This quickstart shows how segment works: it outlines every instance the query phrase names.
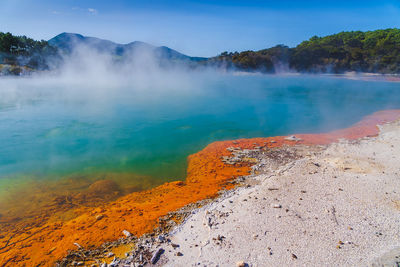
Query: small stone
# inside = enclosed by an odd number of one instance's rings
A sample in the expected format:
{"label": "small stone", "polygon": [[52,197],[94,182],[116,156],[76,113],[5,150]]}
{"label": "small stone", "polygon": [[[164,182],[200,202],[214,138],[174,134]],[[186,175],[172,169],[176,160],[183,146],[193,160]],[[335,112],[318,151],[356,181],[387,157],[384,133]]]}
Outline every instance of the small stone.
{"label": "small stone", "polygon": [[76,243],[72,243],[80,249],[83,247],[78,243],[74,242]]}
{"label": "small stone", "polygon": [[293,259],[297,259],[297,256],[296,255],[292,253],[291,255]]}
{"label": "small stone", "polygon": [[236,263],[236,266],[239,267],[245,267],[246,265],[247,264],[243,261],[240,261]]}
{"label": "small stone", "polygon": [[278,188],[268,188],[269,191],[273,191],[280,190]]}
{"label": "small stone", "polygon": [[109,257],[113,257],[114,255],[114,253],[113,252],[109,252],[109,254],[108,252],[106,256]]}
{"label": "small stone", "polygon": [[174,243],[171,243],[171,245],[174,249],[179,247],[179,245]]}
{"label": "small stone", "polygon": [[154,264],[157,262],[161,255],[164,251],[162,248],[159,248],[153,255],[151,259],[151,263]]}
{"label": "small stone", "polygon": [[272,207],[275,208],[282,208],[282,205],[278,204],[272,204]]}
{"label": "small stone", "polygon": [[184,255],[180,252],[178,252],[174,254],[176,255],[174,256],[182,256]]}
{"label": "small stone", "polygon": [[100,220],[105,217],[103,216],[105,215],[101,214],[99,216],[98,214],[95,218],[97,219],[95,220]]}
{"label": "small stone", "polygon": [[100,267],[107,267],[107,263],[103,262]]}
{"label": "small stone", "polygon": [[222,241],[223,241],[223,240],[225,237],[221,235],[218,235],[217,238],[217,240]]}
{"label": "small stone", "polygon": [[133,236],[132,235],[129,231],[125,230],[123,230],[122,233],[127,237]]}
{"label": "small stone", "polygon": [[297,136],[291,135],[293,136],[286,137],[285,140],[294,141],[301,141],[302,139],[295,137]]}

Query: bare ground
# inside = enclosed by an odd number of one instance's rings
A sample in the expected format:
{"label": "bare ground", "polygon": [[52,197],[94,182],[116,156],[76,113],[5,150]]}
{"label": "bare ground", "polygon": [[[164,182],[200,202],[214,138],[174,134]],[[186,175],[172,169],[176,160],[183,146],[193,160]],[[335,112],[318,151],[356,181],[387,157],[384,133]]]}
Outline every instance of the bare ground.
{"label": "bare ground", "polygon": [[285,147],[277,151],[248,152],[250,157],[257,158],[258,163],[254,168],[255,174],[244,179],[245,186],[227,193],[212,203],[193,211],[186,221],[170,233],[168,241],[158,245],[165,250],[156,266],[234,266],[241,261],[250,266],[400,266],[400,125],[399,121],[382,126],[380,136],[367,138],[353,142],[344,141],[324,147]]}

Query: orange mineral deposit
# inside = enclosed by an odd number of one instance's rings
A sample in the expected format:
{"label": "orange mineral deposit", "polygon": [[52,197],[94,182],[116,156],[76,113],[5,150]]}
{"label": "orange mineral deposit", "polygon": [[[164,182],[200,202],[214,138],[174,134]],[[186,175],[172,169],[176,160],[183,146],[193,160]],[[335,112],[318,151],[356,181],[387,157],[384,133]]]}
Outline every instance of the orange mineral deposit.
{"label": "orange mineral deposit", "polygon": [[[197,153],[189,156],[186,180],[167,183],[146,191],[132,193],[121,197],[114,201],[102,204],[97,207],[80,207],[74,209],[72,219],[62,220],[50,220],[21,229],[9,227],[0,231],[0,266],[52,266],[58,260],[62,259],[71,250],[77,249],[77,245],[87,248],[94,248],[107,241],[113,241],[123,236],[122,231],[127,230],[137,236],[152,231],[157,224],[159,218],[186,205],[202,200],[216,197],[223,187],[228,189],[232,187],[228,182],[239,176],[249,175],[251,164],[229,165],[225,164],[221,161],[221,157],[231,155],[227,147],[253,148],[258,144],[264,144],[270,147],[301,144],[307,145],[322,144],[328,144],[343,138],[352,140],[364,137],[377,135],[379,131],[377,125],[396,120],[400,117],[400,110],[388,110],[378,112],[365,118],[360,122],[349,128],[322,134],[296,134],[294,138],[287,138],[283,136],[264,138],[242,139],[234,141],[224,141],[212,143]],[[102,190],[102,184],[98,183],[92,186],[92,194]],[[100,183],[106,184],[111,182],[104,181]]]}

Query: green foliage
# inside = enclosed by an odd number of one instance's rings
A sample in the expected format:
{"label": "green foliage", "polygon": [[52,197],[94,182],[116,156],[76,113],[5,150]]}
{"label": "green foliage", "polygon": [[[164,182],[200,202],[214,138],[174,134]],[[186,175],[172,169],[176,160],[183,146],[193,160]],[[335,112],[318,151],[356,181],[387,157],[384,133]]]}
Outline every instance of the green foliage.
{"label": "green foliage", "polygon": [[262,50],[254,52],[255,51],[246,51],[238,53],[238,52],[231,53],[225,52],[221,53],[218,57],[210,59],[210,63],[220,65],[224,65],[227,67],[232,67],[243,70],[248,71],[260,71],[268,73],[272,73],[275,72],[275,66],[278,62],[283,61],[288,59],[290,51],[288,47],[283,45],[279,45],[268,49]]}
{"label": "green foliage", "polygon": [[[49,45],[47,41],[42,40],[40,41],[36,41],[32,39],[25,36],[15,36],[10,33],[4,33],[0,32],[0,63],[12,65],[24,66],[35,69],[48,69],[47,59],[53,56],[53,57],[57,55],[57,49]],[[17,73],[17,71],[14,71],[13,74]]]}
{"label": "green foliage", "polygon": [[271,48],[258,51],[248,51],[231,53],[225,52],[213,59],[210,61],[219,64],[223,63],[228,67],[233,67],[249,71],[276,72],[278,66],[285,66],[299,72],[334,72],[338,73],[348,71],[391,73],[400,73],[400,29],[388,29],[364,32],[358,31],[348,32],[344,32],[324,37],[315,36],[293,48],[280,45]]}
{"label": "green foliage", "polygon": [[387,29],[385,30],[380,30],[364,32],[357,31],[351,32],[343,32],[321,38],[319,37],[313,37],[307,41],[303,42],[293,49],[293,53],[290,59],[290,66],[299,71],[323,72],[330,71],[336,72],[353,71],[371,72],[396,73],[400,72],[400,29]]}
{"label": "green foliage", "polygon": [[32,39],[25,36],[15,36],[10,33],[4,33],[0,32],[0,52],[7,53],[15,55],[31,55],[35,53],[42,52],[46,52],[49,48],[48,42],[43,40],[39,41],[36,41]]}
{"label": "green foliage", "polygon": [[[339,73],[347,71],[390,73],[400,73],[400,29],[385,29],[387,30],[342,32],[324,37],[315,36],[293,48],[282,45],[278,45],[274,47],[257,51],[229,52],[225,51],[218,56],[206,60],[201,59],[193,61],[196,66],[212,65],[227,68],[232,68],[247,71],[259,71],[269,73],[274,73],[281,70],[285,71],[290,69],[300,72],[332,72]],[[15,36],[10,33],[0,33],[0,64],[25,67],[21,69],[50,69],[50,62],[60,63],[61,59],[57,48],[51,45],[46,41],[36,41],[25,36]]]}

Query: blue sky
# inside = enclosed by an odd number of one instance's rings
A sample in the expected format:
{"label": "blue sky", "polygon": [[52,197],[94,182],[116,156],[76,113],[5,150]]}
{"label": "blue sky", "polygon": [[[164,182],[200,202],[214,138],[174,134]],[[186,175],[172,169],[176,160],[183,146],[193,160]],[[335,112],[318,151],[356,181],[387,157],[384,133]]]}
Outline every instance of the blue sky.
{"label": "blue sky", "polygon": [[400,27],[400,0],[376,0],[372,1],[312,0],[308,1],[284,0],[267,1],[209,0],[168,1],[158,0],[115,0],[111,1],[91,0],[0,0],[0,31],[9,32],[19,35],[26,35],[36,39],[48,39],[62,32],[74,32],[111,40],[120,43],[126,43],[137,40],[143,41],[156,45],[165,45],[184,53],[195,56],[211,56],[227,51],[256,50],[283,43],[292,47],[314,35],[326,35],[342,31],[357,30],[371,30],[385,28]]}

